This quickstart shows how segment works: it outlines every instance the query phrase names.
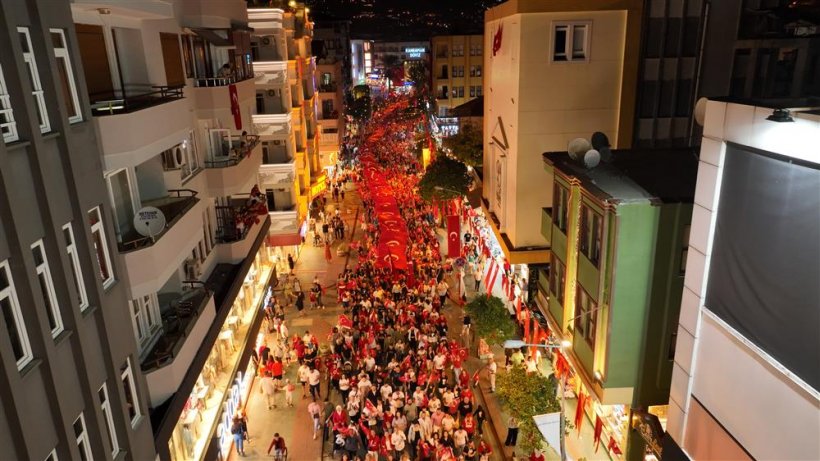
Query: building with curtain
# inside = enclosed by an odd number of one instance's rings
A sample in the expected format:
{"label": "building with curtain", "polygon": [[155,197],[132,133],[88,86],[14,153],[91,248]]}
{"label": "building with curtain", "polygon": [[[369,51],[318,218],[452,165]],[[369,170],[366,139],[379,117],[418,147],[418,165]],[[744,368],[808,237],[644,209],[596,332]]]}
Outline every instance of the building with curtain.
{"label": "building with curtain", "polygon": [[[820,164],[815,153],[820,120],[818,99],[738,101],[729,98],[706,103],[697,184],[674,360],[667,431],[690,459],[817,459],[820,451],[815,435],[820,431],[820,375],[818,369],[820,343],[815,332],[820,319],[820,293],[817,289],[820,209],[817,192],[820,188]],[[774,446],[764,440],[779,440]],[[784,114],[790,107],[800,110]]]}
{"label": "building with curtain", "polygon": [[[665,428],[681,298],[687,260],[689,233],[698,164],[694,149],[683,149],[658,151],[614,150],[610,161],[591,167],[563,152],[543,154],[545,168],[553,181],[553,204],[542,213],[542,231],[551,242],[549,272],[539,272],[536,304],[545,318],[555,342],[569,341],[570,345],[556,353],[555,370],[576,397],[565,407],[569,418],[573,416],[581,434],[595,433],[611,459],[640,460],[646,455],[659,456],[631,425],[634,419],[651,418]],[[571,443],[583,451],[571,456],[593,458],[595,454],[587,440]]]}
{"label": "building with curtain", "polygon": [[289,253],[295,257],[305,233],[310,201],[325,188],[326,175],[321,165],[320,144],[321,134],[317,119],[319,95],[316,85],[316,60],[312,54],[312,24],[304,4],[298,3],[295,7],[271,8],[248,7],[248,18],[253,29],[252,46],[257,57],[254,69],[258,73],[255,81],[256,107],[253,123],[260,137],[263,161],[259,169],[259,184],[266,197],[271,215],[270,241],[284,257]]}
{"label": "building with curtain", "polygon": [[114,228],[109,237],[126,269],[120,279],[132,300],[121,308],[126,315],[119,334],[136,338],[134,366],[140,368],[146,383],[142,396],[153,429],[155,450],[163,460],[200,459],[231,446],[224,418],[236,410],[235,395],[248,392],[247,353],[255,345],[262,304],[278,258],[268,246],[267,236],[271,223],[265,192],[256,190],[257,175],[264,156],[252,117],[257,108],[251,43],[245,1],[210,2],[181,0],[169,3],[71,2],[71,14],[75,26],[80,68],[90,76],[78,90],[87,95],[102,150],[102,167]]}
{"label": "building with curtain", "polygon": [[135,459],[153,459],[155,455],[149,415],[151,405],[136,340],[130,329],[128,272],[117,248],[115,216],[103,176],[103,164],[95,118],[86,89],[86,75],[68,1],[11,1],[0,3],[1,32],[4,51],[0,55],[0,169],[0,305],[0,362],[2,369],[0,384],[0,444],[4,459],[112,459],[128,455]]}

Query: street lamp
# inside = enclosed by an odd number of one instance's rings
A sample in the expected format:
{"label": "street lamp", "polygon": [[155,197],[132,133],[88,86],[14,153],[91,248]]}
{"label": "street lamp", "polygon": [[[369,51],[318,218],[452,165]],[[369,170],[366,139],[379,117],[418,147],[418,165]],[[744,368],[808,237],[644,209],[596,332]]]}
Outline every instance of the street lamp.
{"label": "street lamp", "polygon": [[[550,350],[559,349],[563,349],[571,346],[571,342],[567,340],[563,340],[558,344],[536,344],[526,343],[522,340],[514,339],[509,339],[504,341],[503,346],[506,349],[519,349],[523,347],[536,347]],[[564,399],[564,392],[562,380],[559,379],[560,405],[561,408],[559,433],[560,439],[560,455],[562,461],[566,461],[565,444],[565,440],[564,436],[565,432]]]}

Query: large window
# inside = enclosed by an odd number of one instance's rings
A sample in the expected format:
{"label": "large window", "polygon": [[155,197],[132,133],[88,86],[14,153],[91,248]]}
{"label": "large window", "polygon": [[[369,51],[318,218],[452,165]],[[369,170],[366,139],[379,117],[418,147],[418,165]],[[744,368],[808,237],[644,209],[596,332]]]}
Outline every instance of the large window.
{"label": "large window", "polygon": [[553,32],[552,36],[553,42],[552,57],[552,61],[556,62],[579,61],[587,61],[589,58],[589,32],[591,28],[591,22],[572,22],[570,23],[557,23],[553,24]]}
{"label": "large window", "polygon": [[602,227],[602,217],[583,203],[581,209],[579,239],[579,243],[580,251],[597,267],[599,267],[599,263],[601,251]]}
{"label": "large window", "polygon": [[0,69],[0,132],[5,143],[16,141],[18,138],[16,123],[13,116],[13,111],[11,105],[9,93],[6,85],[1,66]]}
{"label": "large window", "polygon": [[76,84],[66,43],[65,34],[62,29],[50,29],[51,38],[54,50],[57,65],[57,69],[60,80],[62,93],[67,107],[68,119],[71,124],[82,120],[82,116]]}
{"label": "large window", "polygon": [[100,207],[96,207],[88,212],[89,224],[91,228],[92,239],[96,256],[98,261],[100,277],[104,287],[108,287],[114,283],[114,275],[103,223],[101,217]]}
{"label": "large window", "polygon": [[64,329],[62,320],[51,275],[42,240],[39,240],[32,245],[31,248],[35,264],[38,282],[45,306],[52,337],[59,335]]}
{"label": "large window", "polygon": [[576,308],[575,327],[578,334],[585,338],[590,345],[594,346],[597,322],[597,305],[579,283],[576,292]]}
{"label": "large window", "polygon": [[90,444],[83,414],[81,412],[79,416],[73,423],[73,428],[78,449],[79,449],[81,461],[91,461],[92,459]]}
{"label": "large window", "polygon": [[108,438],[111,444],[112,454],[115,458],[119,450],[119,446],[110,402],[106,383],[102,383],[104,384],[99,388],[98,393],[101,409],[103,414],[103,418],[107,431]]}
{"label": "large window", "polygon": [[474,65],[470,66],[470,76],[473,77],[478,77],[482,75],[482,66],[480,65]]}
{"label": "large window", "polygon": [[136,424],[141,415],[138,397],[130,358],[129,358],[121,368],[121,380],[123,385],[127,409],[132,426]]}
{"label": "large window", "polygon": [[50,131],[50,124],[47,113],[46,104],[42,87],[40,80],[36,62],[28,28],[22,27],[17,27],[18,32],[24,59],[29,76],[29,81],[32,87],[32,92],[37,106],[40,129],[42,133]]}
{"label": "large window", "polygon": [[66,250],[71,264],[70,268],[72,273],[72,279],[77,296],[77,302],[81,311],[86,309],[89,305],[87,294],[84,282],[71,223],[68,223],[62,227]]}
{"label": "large window", "polygon": [[552,254],[551,257],[549,277],[549,282],[551,294],[563,306],[566,278],[566,266],[557,258],[555,254]]}
{"label": "large window", "polygon": [[457,57],[464,56],[464,45],[462,44],[454,44],[453,47],[452,55],[453,57]]}
{"label": "large window", "polygon": [[478,43],[472,43],[470,46],[470,56],[481,56],[482,54],[482,44]]}
{"label": "large window", "polygon": [[131,301],[132,324],[140,351],[143,352],[148,345],[161,324],[158,300],[156,294],[149,294]]}
{"label": "large window", "polygon": [[17,364],[18,369],[21,369],[32,360],[33,356],[22,315],[21,308],[16,293],[8,262],[7,260],[0,263],[0,307],[7,332]]}
{"label": "large window", "polygon": [[566,233],[568,216],[568,199],[569,193],[568,189],[560,185],[556,182],[554,185],[552,214],[554,223],[562,232]]}

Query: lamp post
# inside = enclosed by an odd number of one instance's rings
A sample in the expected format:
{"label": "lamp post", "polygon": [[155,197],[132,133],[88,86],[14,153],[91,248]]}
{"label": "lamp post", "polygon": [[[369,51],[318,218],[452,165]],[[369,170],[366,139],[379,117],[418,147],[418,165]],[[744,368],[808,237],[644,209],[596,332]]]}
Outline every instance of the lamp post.
{"label": "lamp post", "polygon": [[[503,347],[506,349],[519,349],[523,347],[536,347],[549,350],[559,349],[563,349],[571,346],[571,342],[567,340],[563,340],[560,344],[538,344],[526,343],[522,340],[512,339],[504,340]],[[560,434],[560,455],[562,461],[566,461],[565,444],[565,427],[564,404],[564,390],[562,381],[558,379],[559,383],[560,403],[560,424],[559,428]]]}

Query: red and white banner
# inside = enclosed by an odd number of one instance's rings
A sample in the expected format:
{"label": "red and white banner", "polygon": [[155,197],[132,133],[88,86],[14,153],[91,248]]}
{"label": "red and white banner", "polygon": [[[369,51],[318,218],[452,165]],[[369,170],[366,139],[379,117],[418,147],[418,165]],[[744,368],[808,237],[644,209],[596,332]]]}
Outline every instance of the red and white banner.
{"label": "red and white banner", "polygon": [[236,84],[229,84],[229,92],[231,107],[231,112],[234,118],[235,126],[237,130],[242,130],[242,122],[241,113]]}
{"label": "red and white banner", "polygon": [[448,257],[455,258],[459,257],[461,252],[460,243],[461,245],[460,232],[460,221],[458,215],[447,216],[448,252]]}
{"label": "red and white banner", "polygon": [[493,288],[497,277],[500,270],[500,266],[494,263],[491,268],[492,272],[489,281],[486,285],[487,289],[487,295],[492,297]]}

